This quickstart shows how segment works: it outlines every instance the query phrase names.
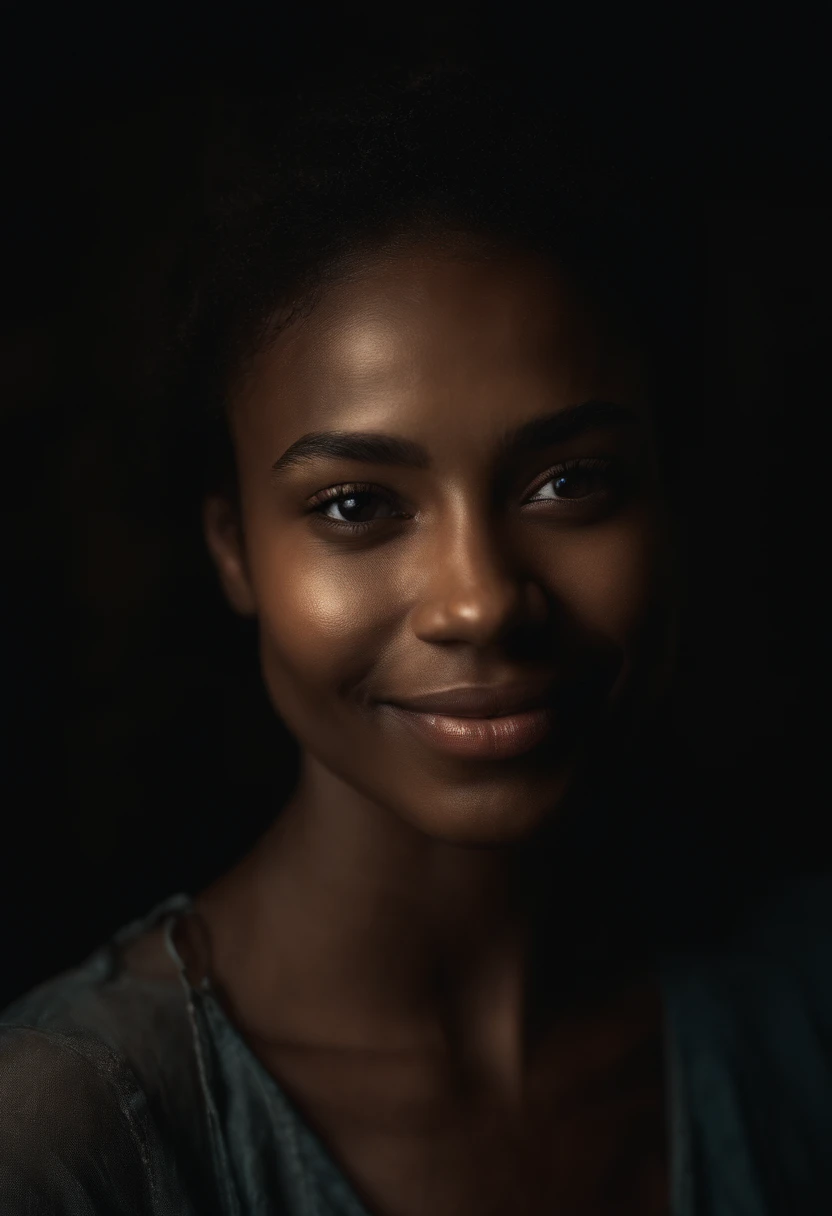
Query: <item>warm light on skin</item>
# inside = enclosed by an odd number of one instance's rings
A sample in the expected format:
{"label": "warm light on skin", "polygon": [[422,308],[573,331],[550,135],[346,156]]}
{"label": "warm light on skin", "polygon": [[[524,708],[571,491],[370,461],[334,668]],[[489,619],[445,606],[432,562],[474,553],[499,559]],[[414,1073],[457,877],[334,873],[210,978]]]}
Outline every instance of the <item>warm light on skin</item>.
{"label": "warm light on skin", "polygon": [[[304,777],[315,789],[393,814],[436,840],[485,844],[524,839],[558,807],[583,753],[580,742],[556,757],[520,757],[494,764],[444,759],[390,726],[374,701],[389,694],[410,695],[467,683],[497,683],[542,669],[572,680],[599,664],[616,675],[615,696],[624,695],[630,673],[646,661],[642,652],[645,624],[660,592],[664,537],[656,495],[654,446],[638,359],[551,268],[528,257],[456,260],[404,251],[327,290],[310,315],[287,330],[257,360],[231,417],[240,481],[244,551],[218,503],[206,512],[208,540],[232,604],[258,616],[264,677],[274,705],[304,751]],[[589,434],[522,458],[504,485],[496,479],[495,456],[502,433],[535,417],[595,399],[632,407],[644,426]],[[550,466],[572,457],[607,457],[627,468],[634,487],[622,501],[592,519],[566,515],[556,506],[523,505],[533,484]],[[376,431],[415,440],[431,454],[429,470],[320,459],[271,475],[271,466],[296,440],[312,431]],[[351,482],[370,482],[390,495],[412,518],[385,521],[358,538],[328,527],[308,511],[308,499],[328,487]]]}

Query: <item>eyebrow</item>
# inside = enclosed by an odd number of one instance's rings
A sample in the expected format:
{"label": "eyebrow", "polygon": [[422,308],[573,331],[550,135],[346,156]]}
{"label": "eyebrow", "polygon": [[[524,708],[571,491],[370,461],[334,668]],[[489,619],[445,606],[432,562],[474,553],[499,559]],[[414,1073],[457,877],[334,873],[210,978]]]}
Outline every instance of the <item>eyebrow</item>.
{"label": "eyebrow", "polygon": [[[432,463],[428,450],[421,444],[405,438],[374,432],[320,431],[307,433],[292,444],[272,466],[272,475],[317,459],[337,459],[426,470]],[[638,425],[641,420],[635,410],[620,404],[601,401],[588,401],[534,418],[506,432],[498,443],[498,463],[505,464],[520,455],[563,442],[596,430]]]}

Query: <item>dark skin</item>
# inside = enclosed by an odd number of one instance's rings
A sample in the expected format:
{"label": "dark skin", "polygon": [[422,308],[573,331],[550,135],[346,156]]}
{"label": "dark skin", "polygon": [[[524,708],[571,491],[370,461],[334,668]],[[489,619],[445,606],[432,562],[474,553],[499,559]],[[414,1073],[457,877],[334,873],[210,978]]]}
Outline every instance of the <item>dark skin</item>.
{"label": "dark skin", "polygon": [[[645,644],[656,607],[666,599],[667,538],[641,357],[566,275],[541,259],[515,252],[472,258],[424,242],[367,260],[257,356],[235,395],[231,419],[239,480],[239,505],[218,495],[205,503],[206,538],[231,605],[259,620],[263,674],[272,702],[302,748],[301,778],[290,801],[249,857],[194,902],[209,936],[213,982],[248,1043],[317,1129],[367,1205],[378,1216],[667,1211],[662,1007],[651,969],[626,931],[626,909],[569,852],[558,827],[612,723],[637,713],[645,669],[660,662]],[[544,669],[567,690],[593,687],[595,698],[563,719],[548,747],[502,761],[442,756],[387,716],[385,698],[516,679]],[[298,440],[315,432],[370,432],[409,440],[423,450],[407,465],[315,453],[272,469]],[[613,411],[577,411],[571,437],[536,435],[532,446],[506,444],[507,435],[588,402],[612,403]],[[353,489],[321,506],[319,492],[345,486]],[[558,479],[557,465],[595,460]],[[370,521],[361,532],[337,524]]]}

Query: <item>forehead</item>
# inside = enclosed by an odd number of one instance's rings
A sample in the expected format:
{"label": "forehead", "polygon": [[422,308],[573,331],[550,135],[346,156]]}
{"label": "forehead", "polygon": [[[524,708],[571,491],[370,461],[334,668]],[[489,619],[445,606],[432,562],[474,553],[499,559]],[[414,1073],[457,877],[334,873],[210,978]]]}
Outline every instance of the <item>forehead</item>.
{"label": "forehead", "polygon": [[449,427],[456,418],[462,426],[474,411],[480,428],[491,418],[499,428],[537,412],[597,396],[638,406],[641,394],[641,362],[637,353],[596,309],[577,283],[549,263],[533,256],[448,257],[418,248],[377,258],[326,289],[310,314],[284,331],[272,345],[255,359],[245,393],[241,395],[242,413],[252,422],[268,420],[288,442],[305,431],[337,426],[364,429],[395,426],[404,433],[419,425]]}

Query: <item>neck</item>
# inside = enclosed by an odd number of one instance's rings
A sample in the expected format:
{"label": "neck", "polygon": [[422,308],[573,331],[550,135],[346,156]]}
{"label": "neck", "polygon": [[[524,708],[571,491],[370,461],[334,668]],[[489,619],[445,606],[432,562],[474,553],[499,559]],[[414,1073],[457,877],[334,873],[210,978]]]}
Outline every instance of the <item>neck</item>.
{"label": "neck", "polygon": [[586,1001],[594,1000],[630,966],[627,915],[602,853],[577,845],[569,816],[559,817],[537,838],[519,845],[475,849],[432,840],[357,793],[313,761],[305,761],[297,791],[252,853],[233,871],[196,901],[209,927],[215,972],[241,1025],[260,1039],[352,1048],[465,1050],[501,1063],[505,1072],[518,1073],[539,1029]]}

